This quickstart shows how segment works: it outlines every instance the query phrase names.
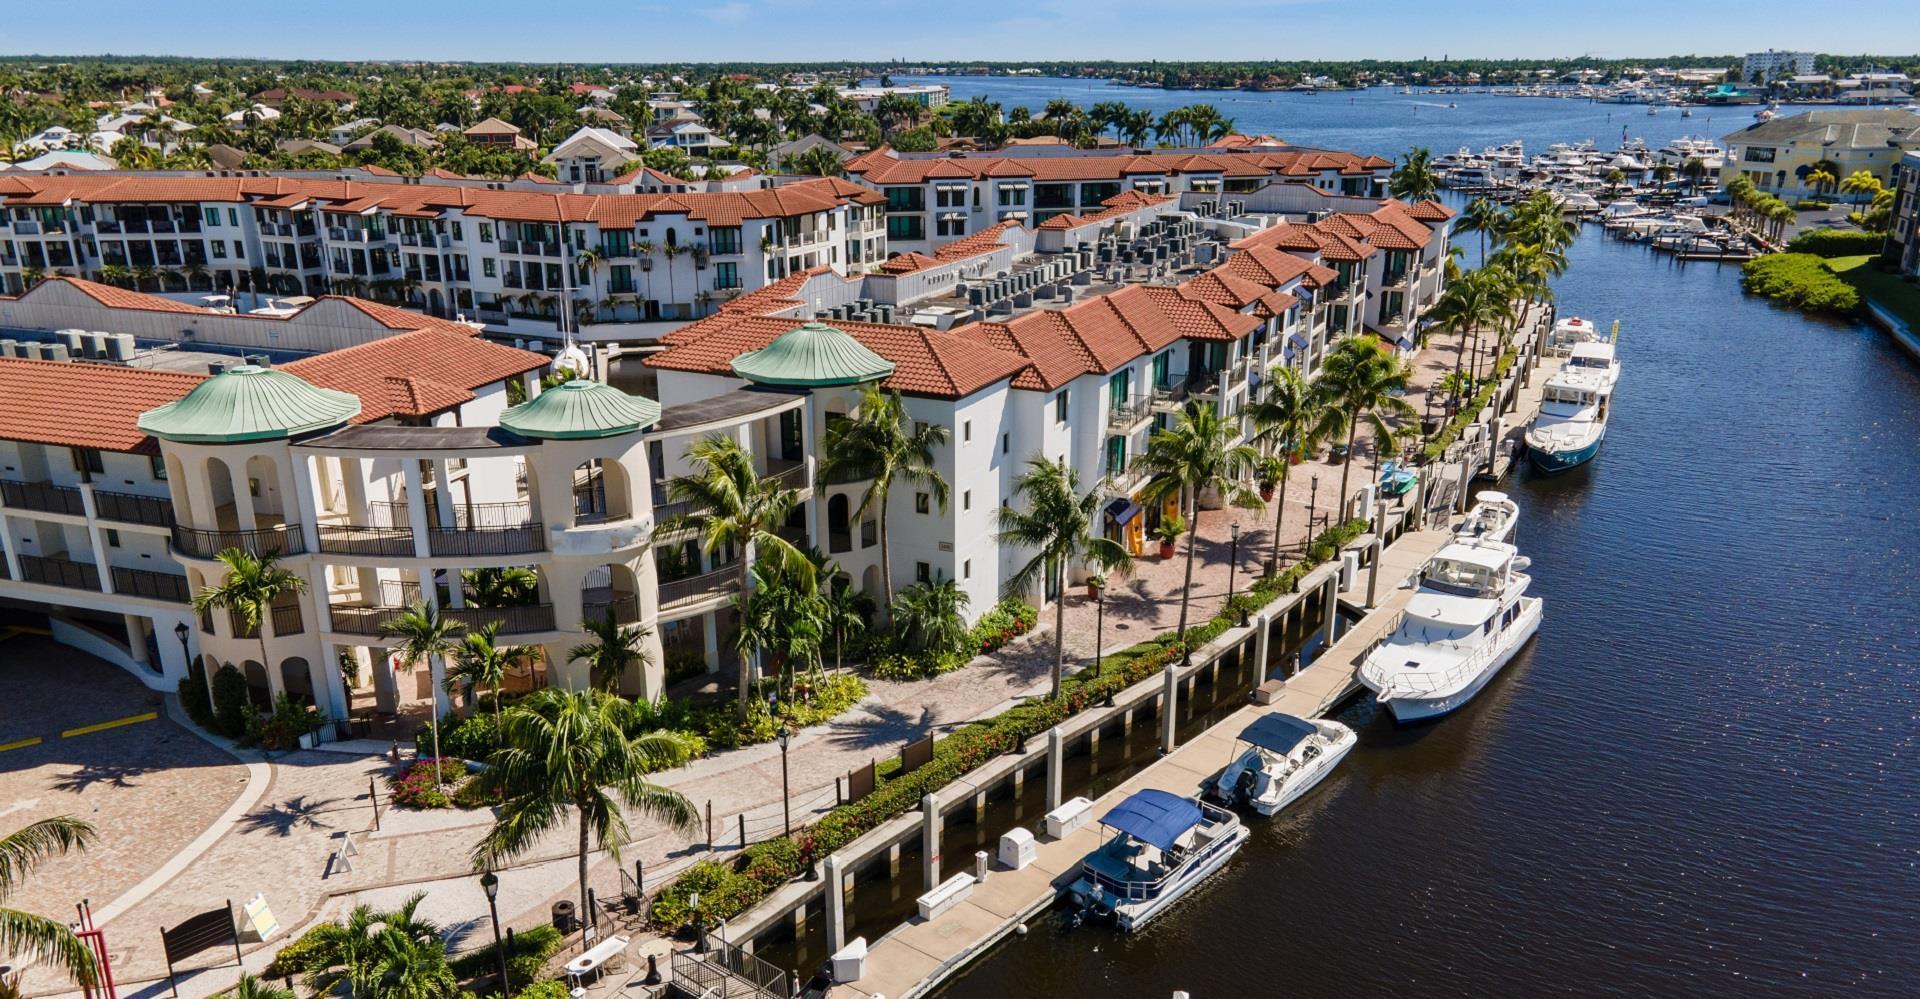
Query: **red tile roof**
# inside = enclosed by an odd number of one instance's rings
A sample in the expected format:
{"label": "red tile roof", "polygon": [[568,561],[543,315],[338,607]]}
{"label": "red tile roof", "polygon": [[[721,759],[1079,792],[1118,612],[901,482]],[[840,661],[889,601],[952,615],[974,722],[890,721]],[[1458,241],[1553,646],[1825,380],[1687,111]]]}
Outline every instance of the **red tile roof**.
{"label": "red tile roof", "polygon": [[1422,221],[1433,221],[1442,222],[1453,218],[1457,213],[1443,204],[1433,200],[1429,199],[1412,204],[1407,210],[1411,216]]}
{"label": "red tile roof", "polygon": [[1050,391],[1084,374],[1111,372],[1187,337],[1206,340],[1227,340],[1245,336],[1260,326],[1260,319],[1186,297],[1167,287],[1131,285],[1060,310],[1040,310],[1003,322],[972,324],[957,333],[1026,359],[1028,366],[1012,381],[1016,388]]}
{"label": "red tile roof", "polygon": [[930,267],[937,266],[941,263],[939,259],[916,252],[910,251],[892,257],[881,264],[879,269],[882,273],[893,274],[912,273]]}
{"label": "red tile roof", "polygon": [[[1027,365],[1023,359],[965,337],[920,327],[837,322],[833,325],[897,366],[893,374],[882,381],[882,387],[907,394],[948,399],[962,398],[1015,375]],[[667,339],[673,345],[646,360],[649,367],[732,377],[731,362],[741,354],[760,349],[803,323],[796,319],[723,312],[680,330]],[[678,337],[697,328],[697,335]]]}
{"label": "red tile roof", "polygon": [[208,376],[197,374],[86,363],[0,358],[0,438],[46,445],[90,448],[118,452],[158,453],[156,445],[135,423],[142,413],[184,396]]}
{"label": "red tile roof", "polygon": [[82,279],[67,277],[53,277],[45,280],[64,282],[104,305],[111,308],[132,309],[178,313],[207,314],[206,309],[158,296]]}
{"label": "red tile roof", "polygon": [[439,412],[473,399],[475,389],[547,366],[547,359],[542,355],[439,329],[423,329],[289,362],[280,368],[320,386],[352,393],[361,399],[363,409],[353,422],[365,423],[396,416],[420,417]]}

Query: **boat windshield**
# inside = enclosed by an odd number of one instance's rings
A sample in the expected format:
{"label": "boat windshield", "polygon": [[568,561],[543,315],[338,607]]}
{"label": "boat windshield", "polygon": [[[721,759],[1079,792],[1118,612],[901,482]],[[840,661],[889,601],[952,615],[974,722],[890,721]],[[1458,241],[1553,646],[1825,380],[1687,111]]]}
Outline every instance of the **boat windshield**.
{"label": "boat windshield", "polygon": [[1569,385],[1549,383],[1543,390],[1543,404],[1560,404],[1575,407],[1590,405],[1593,401],[1593,393],[1588,389]]}
{"label": "boat windshield", "polygon": [[1485,596],[1494,590],[1494,572],[1485,566],[1448,559],[1435,559],[1426,567],[1423,582],[1429,588],[1459,596]]}
{"label": "boat windshield", "polygon": [[1582,355],[1576,354],[1570,358],[1570,366],[1583,368],[1604,369],[1610,366],[1610,359],[1604,356],[1592,355]]}

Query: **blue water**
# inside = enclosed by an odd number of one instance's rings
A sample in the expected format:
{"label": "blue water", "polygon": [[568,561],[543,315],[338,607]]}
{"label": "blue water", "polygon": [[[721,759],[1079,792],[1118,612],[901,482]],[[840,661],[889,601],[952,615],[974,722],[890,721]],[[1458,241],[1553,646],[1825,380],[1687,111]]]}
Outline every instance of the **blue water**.
{"label": "blue water", "polygon": [[[1920,368],[1864,324],[1813,320],[1742,295],[1736,269],[1676,262],[1586,229],[1556,290],[1563,312],[1621,324],[1624,374],[1604,452],[1588,466],[1551,478],[1524,475],[1505,484],[1524,508],[1519,537],[1547,610],[1537,641],[1467,709],[1433,726],[1401,730],[1363,704],[1346,712],[1362,743],[1332,780],[1280,821],[1253,820],[1256,836],[1228,870],[1138,938],[1039,921],[1030,936],[1008,942],[940,993],[949,999],[1061,996],[1161,999],[1182,988],[1198,999],[1252,996],[1912,996],[1920,991],[1920,502]],[[1579,138],[1592,105],[1493,97],[1527,119],[1442,128],[1380,120],[1384,95],[1354,95],[1376,104],[1374,119],[1308,129],[1303,121],[1346,95],[1206,95],[1265,101],[1255,128],[1297,141],[1389,151],[1422,141],[1439,148],[1540,133],[1542,142]],[[1560,113],[1577,119],[1556,133],[1533,116]]]}
{"label": "blue water", "polygon": [[1754,123],[1754,107],[1700,107],[1687,119],[1676,108],[1664,108],[1650,117],[1643,106],[1604,104],[1568,99],[1527,98],[1480,93],[1403,95],[1384,87],[1348,92],[1301,93],[1167,90],[1115,86],[1101,80],[995,77],[895,77],[896,83],[933,82],[948,84],[952,101],[984,95],[1001,103],[1005,112],[1021,105],[1038,114],[1049,99],[1064,97],[1084,107],[1101,101],[1117,101],[1158,113],[1199,102],[1213,105],[1244,134],[1271,134],[1289,142],[1397,157],[1413,144],[1425,145],[1437,153],[1522,140],[1529,151],[1542,151],[1551,143],[1592,139],[1604,149],[1617,147],[1624,131],[1657,149],[1679,136],[1707,135],[1718,139]]}

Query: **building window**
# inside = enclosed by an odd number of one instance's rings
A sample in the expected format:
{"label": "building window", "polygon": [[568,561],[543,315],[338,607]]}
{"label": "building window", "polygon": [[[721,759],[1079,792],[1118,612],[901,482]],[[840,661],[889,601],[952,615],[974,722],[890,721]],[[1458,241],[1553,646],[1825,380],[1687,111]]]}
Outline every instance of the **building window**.
{"label": "building window", "polygon": [[971,421],[963,421],[963,442],[971,442]]}
{"label": "building window", "polygon": [[971,579],[971,560],[967,560],[963,562],[963,579]]}
{"label": "building window", "polygon": [[930,495],[925,492],[917,492],[915,495],[915,512],[924,515],[930,513]]}
{"label": "building window", "polygon": [[924,240],[924,220],[918,215],[889,215],[887,220],[888,238],[895,240]]}
{"label": "building window", "polygon": [[1002,455],[1010,453],[1010,434],[1003,432],[1001,444]]}
{"label": "building window", "polygon": [[118,531],[113,529],[105,529],[103,533],[105,541],[108,547],[117,548],[121,547],[120,537]]}
{"label": "building window", "polygon": [[967,186],[941,186],[936,188],[936,207],[943,208],[966,208]]}
{"label": "building window", "polygon": [[166,481],[168,477],[165,461],[163,456],[156,454],[149,457],[151,477],[157,481]]}
{"label": "building window", "polygon": [[1054,404],[1054,418],[1057,423],[1064,423],[1068,422],[1069,398],[1069,392],[1064,390],[1055,397]]}
{"label": "building window", "polygon": [[218,208],[212,207],[203,208],[203,213],[206,225],[216,227],[220,226],[220,213]]}
{"label": "building window", "polygon": [[1003,186],[998,189],[998,205],[1002,207],[1023,207],[1026,203],[1026,187]]}
{"label": "building window", "polygon": [[491,223],[481,223],[479,226],[479,237],[481,242],[485,243],[489,243],[493,242],[493,228]]}
{"label": "building window", "polygon": [[463,224],[459,221],[453,221],[451,224],[451,233],[453,240],[460,241],[464,240],[463,233]]}
{"label": "building window", "polygon": [[966,218],[949,218],[941,217],[936,222],[936,234],[940,237],[957,237],[966,235]]}
{"label": "building window", "polygon": [[497,267],[495,258],[482,258],[482,272],[485,277],[497,277],[496,271]]}
{"label": "building window", "polygon": [[720,261],[714,263],[715,271],[714,286],[716,290],[736,289],[742,287],[737,263],[730,261]]}
{"label": "building window", "polygon": [[225,240],[211,240],[211,250],[213,258],[218,259],[225,259],[227,255],[226,244]]}
{"label": "building window", "polygon": [[963,493],[963,511],[971,509],[971,491],[966,489]]}
{"label": "building window", "polygon": [[921,584],[929,584],[931,581],[931,567],[929,563],[923,561],[921,562],[916,562],[916,581]]}
{"label": "building window", "polygon": [[87,448],[70,448],[74,469],[87,474],[104,474],[102,454],[98,450]]}

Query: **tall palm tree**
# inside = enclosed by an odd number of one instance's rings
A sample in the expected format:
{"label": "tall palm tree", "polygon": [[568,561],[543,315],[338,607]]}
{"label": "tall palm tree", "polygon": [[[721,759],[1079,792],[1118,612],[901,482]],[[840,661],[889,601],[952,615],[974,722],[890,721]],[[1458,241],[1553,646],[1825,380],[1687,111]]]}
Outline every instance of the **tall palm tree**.
{"label": "tall palm tree", "polygon": [[1012,498],[1025,501],[1025,510],[1006,505],[999,509],[997,541],[1034,552],[1031,558],[1007,580],[1005,591],[1011,596],[1031,592],[1044,575],[1051,576],[1055,591],[1055,654],[1051,672],[1050,698],[1059,696],[1064,664],[1064,614],[1067,569],[1078,560],[1127,575],[1132,569],[1131,555],[1121,544],[1093,532],[1093,526],[1105,492],[1103,483],[1082,494],[1076,475],[1063,461],[1056,463],[1038,455],[1029,460],[1028,469],[1016,478]]}
{"label": "tall palm tree", "polygon": [[1410,202],[1426,200],[1435,196],[1439,186],[1439,179],[1431,164],[1430,151],[1425,147],[1415,146],[1410,149],[1399,166],[1391,174],[1388,181],[1388,190],[1392,196]]}
{"label": "tall palm tree", "polygon": [[901,590],[890,609],[891,624],[898,647],[911,654],[941,654],[958,650],[966,638],[966,626],[961,613],[970,601],[970,596],[951,579],[939,579],[930,582],[913,584]]}
{"label": "tall palm tree", "polygon": [[1252,407],[1249,414],[1256,428],[1256,440],[1283,459],[1276,500],[1273,540],[1265,571],[1270,575],[1277,573],[1288,484],[1292,464],[1315,445],[1315,433],[1324,421],[1325,400],[1301,374],[1284,364],[1273,366],[1267,384],[1266,397]]}
{"label": "tall palm tree", "polygon": [[[379,630],[382,636],[400,640],[395,651],[402,667],[408,670],[439,660],[443,662],[455,653],[465,628],[461,623],[444,618],[434,604],[422,600],[414,604],[406,611],[382,623]],[[434,758],[440,758],[438,721],[440,713],[437,704],[430,706],[430,728]],[[437,765],[433,771],[438,784],[440,769]]]}
{"label": "tall palm tree", "polygon": [[898,483],[926,488],[944,513],[950,502],[950,486],[937,467],[935,449],[947,442],[950,433],[944,425],[912,421],[898,392],[884,392],[876,384],[863,390],[854,416],[829,428],[825,442],[826,459],[823,474],[843,473],[870,481],[854,514],[861,518],[873,513],[877,518],[882,567],[883,605],[891,609],[894,598],[889,525],[890,492]]}
{"label": "tall palm tree", "polygon": [[1378,461],[1393,446],[1394,429],[1389,419],[1414,419],[1416,412],[1399,394],[1405,390],[1409,377],[1404,365],[1373,336],[1355,336],[1342,340],[1326,358],[1317,383],[1327,404],[1321,428],[1323,435],[1346,434],[1347,459],[1343,466],[1338,502],[1343,518],[1347,511],[1349,475],[1354,461],[1353,447],[1360,425],[1368,425]]}
{"label": "tall palm tree", "polygon": [[737,597],[740,626],[735,640],[744,653],[765,652],[770,656],[778,678],[781,700],[791,700],[793,671],[798,667],[816,665],[826,631],[825,611],[818,585],[820,575],[818,566],[804,576],[786,571],[780,563],[760,560],[752,568],[752,590]]}
{"label": "tall palm tree", "polygon": [[243,632],[254,632],[259,642],[262,669],[272,670],[262,622],[281,595],[302,593],[307,587],[307,579],[278,565],[279,552],[270,551],[257,556],[235,546],[218,552],[215,557],[228,571],[220,583],[204,587],[191,599],[195,613],[204,614],[211,609],[227,610]]}
{"label": "tall palm tree", "polygon": [[669,730],[653,730],[634,737],[626,734],[636,715],[632,704],[619,696],[592,689],[577,691],[546,687],[508,711],[503,721],[499,748],[488,758],[489,768],[477,778],[485,790],[503,795],[494,823],[472,853],[476,870],[490,870],[521,854],[563,823],[570,808],[577,823],[580,915],[591,920],[587,896],[589,853],[594,843],[617,860],[629,833],[624,808],[688,832],[695,827],[695,807],[680,793],[647,780],[649,774],[684,762],[699,749],[690,738]]}
{"label": "tall palm tree", "polygon": [[1224,419],[1213,405],[1190,403],[1173,428],[1154,432],[1140,466],[1153,476],[1139,494],[1150,502],[1163,502],[1168,496],[1181,500],[1190,514],[1186,562],[1177,637],[1184,646],[1192,587],[1201,493],[1214,492],[1227,504],[1251,510],[1262,506],[1257,494],[1246,486],[1245,475],[1260,455],[1251,445],[1233,443],[1236,421]]}
{"label": "tall palm tree", "polygon": [[0,838],[0,954],[14,955],[57,966],[80,985],[91,985],[97,974],[93,950],[62,922],[24,911],[4,907],[4,903],[20,887],[31,870],[46,859],[85,849],[96,838],[93,826],[72,816],[58,816],[37,821]]}
{"label": "tall palm tree", "polygon": [[1488,198],[1480,197],[1469,202],[1459,219],[1458,226],[1459,231],[1479,233],[1481,252],[1480,260],[1484,263],[1487,258],[1489,237],[1498,239],[1508,217],[1499,204]]}
{"label": "tall palm tree", "polygon": [[490,621],[465,634],[452,652],[454,666],[446,675],[449,686],[457,683],[467,690],[470,699],[474,689],[490,688],[493,695],[493,710],[497,729],[502,710],[501,690],[508,673],[525,661],[525,654],[520,648],[502,647],[496,643],[501,621]]}
{"label": "tall palm tree", "polygon": [[872,607],[871,598],[855,589],[849,576],[834,563],[829,562],[819,570],[827,581],[821,589],[823,615],[822,620],[828,634],[833,639],[837,670],[844,669],[843,650],[847,636],[856,630],[865,627]]}
{"label": "tall palm tree", "polygon": [[[798,493],[755,471],[752,456],[734,439],[715,437],[694,442],[686,454],[696,469],[693,474],[670,480],[666,486],[670,501],[690,503],[690,513],[663,522],[658,531],[691,529],[700,535],[703,550],[711,557],[729,551],[734,554],[739,594],[749,593],[751,564],[758,558],[770,558],[797,573],[810,577],[814,569],[804,552],[777,534],[798,502]],[[738,650],[738,706],[743,721],[751,691],[751,661],[745,649]]]}
{"label": "tall palm tree", "polygon": [[569,662],[587,662],[590,667],[590,677],[598,675],[599,680],[591,685],[616,692],[627,668],[633,665],[650,665],[651,660],[643,641],[650,633],[650,629],[640,625],[624,626],[617,620],[615,606],[610,603],[600,618],[583,618],[580,628],[594,637],[592,641],[573,646],[567,653]]}

